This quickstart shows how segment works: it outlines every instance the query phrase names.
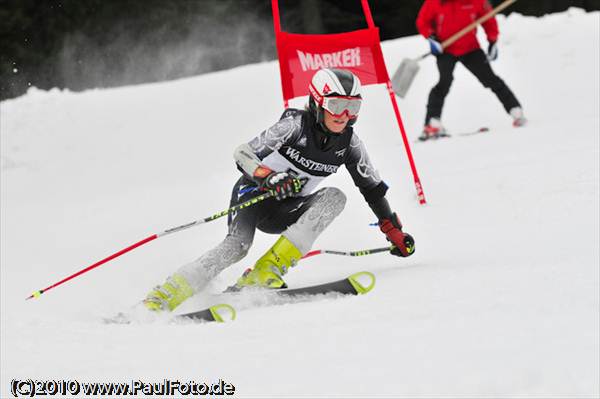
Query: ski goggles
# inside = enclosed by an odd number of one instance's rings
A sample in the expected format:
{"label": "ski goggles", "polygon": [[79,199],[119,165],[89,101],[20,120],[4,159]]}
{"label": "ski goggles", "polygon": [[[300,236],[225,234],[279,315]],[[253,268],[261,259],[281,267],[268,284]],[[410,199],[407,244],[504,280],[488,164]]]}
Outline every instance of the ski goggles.
{"label": "ski goggles", "polygon": [[356,97],[338,96],[333,96],[329,97],[323,97],[321,106],[333,116],[335,117],[339,117],[346,113],[349,118],[356,118],[360,109],[362,101],[361,99]]}

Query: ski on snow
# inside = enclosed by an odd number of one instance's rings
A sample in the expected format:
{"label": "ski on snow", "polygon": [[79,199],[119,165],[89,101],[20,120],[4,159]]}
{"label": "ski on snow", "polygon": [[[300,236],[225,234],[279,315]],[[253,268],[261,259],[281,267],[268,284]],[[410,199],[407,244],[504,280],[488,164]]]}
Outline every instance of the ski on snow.
{"label": "ski on snow", "polygon": [[231,305],[227,304],[218,304],[198,311],[177,315],[173,318],[183,320],[184,319],[196,321],[219,322],[223,322],[235,320],[236,316],[236,311]]}
{"label": "ski on snow", "polygon": [[[369,272],[363,271],[351,275],[343,279],[326,283],[291,289],[263,290],[259,292],[279,297],[297,298],[318,295],[336,294],[345,295],[358,295],[365,294],[371,291],[375,284],[375,276]],[[235,320],[236,316],[236,311],[233,306],[226,303],[221,303],[197,311],[181,314],[172,315],[169,320],[187,320],[207,322],[226,322]],[[120,313],[114,317],[103,319],[106,324],[131,324],[133,319],[125,313]],[[226,291],[224,295],[234,295],[242,291]]]}
{"label": "ski on snow", "polygon": [[489,132],[491,130],[487,127],[480,127],[479,129],[471,131],[464,132],[456,134],[458,136],[464,137],[466,136],[470,136],[483,133]]}
{"label": "ski on snow", "polygon": [[325,294],[336,293],[344,295],[358,295],[368,293],[374,287],[375,281],[375,276],[369,272],[359,272],[340,280],[322,284],[292,289],[285,289],[274,291],[277,295],[290,297],[299,296],[305,296]]}
{"label": "ski on snow", "polygon": [[[168,320],[187,320],[209,322],[223,322],[235,320],[236,316],[236,310],[229,304],[222,303],[220,304],[214,305],[201,310],[181,315],[168,315]],[[102,321],[107,324],[131,324],[137,319],[134,313],[129,313],[119,312],[116,316],[105,318]],[[152,316],[151,311],[146,309],[142,309],[144,316]],[[142,317],[139,321],[148,321],[148,317]],[[163,316],[163,313],[158,313],[154,316]]]}
{"label": "ski on snow", "polygon": [[416,142],[434,141],[440,139],[446,138],[450,138],[454,136],[462,137],[466,137],[475,135],[488,132],[491,130],[487,127],[481,127],[471,131],[466,131],[464,132],[451,134],[447,133],[443,133],[437,136],[430,136],[432,137],[421,135]]}
{"label": "ski on snow", "polygon": [[[371,291],[375,284],[375,276],[369,272],[363,271],[351,275],[343,279],[322,284],[290,289],[264,290],[265,294],[283,297],[303,297],[317,295],[337,294],[344,295],[358,295],[365,294]],[[232,306],[226,304],[222,304],[198,311],[174,316],[178,319],[186,319],[210,321],[217,321],[221,322],[227,319],[222,313],[227,311],[233,316],[228,319],[235,320],[235,311]],[[226,291],[225,294],[235,294],[241,291]]]}

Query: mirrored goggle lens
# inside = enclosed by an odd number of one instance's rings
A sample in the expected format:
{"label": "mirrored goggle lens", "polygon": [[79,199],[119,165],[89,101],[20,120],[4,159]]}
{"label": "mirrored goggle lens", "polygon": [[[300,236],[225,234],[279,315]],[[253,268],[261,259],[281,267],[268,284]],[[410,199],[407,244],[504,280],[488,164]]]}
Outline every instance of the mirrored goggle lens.
{"label": "mirrored goggle lens", "polygon": [[335,116],[339,116],[346,112],[347,112],[350,117],[358,115],[361,106],[362,100],[358,98],[351,98],[329,97],[325,97],[323,103],[323,108],[325,109]]}

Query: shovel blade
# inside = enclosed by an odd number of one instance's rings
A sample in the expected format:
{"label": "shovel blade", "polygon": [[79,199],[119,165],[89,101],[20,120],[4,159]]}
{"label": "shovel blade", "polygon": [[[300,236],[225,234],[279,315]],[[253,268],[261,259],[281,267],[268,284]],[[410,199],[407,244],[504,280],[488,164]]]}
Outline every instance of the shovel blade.
{"label": "shovel blade", "polygon": [[418,61],[406,58],[404,58],[400,65],[394,74],[392,78],[392,87],[394,91],[400,98],[404,98],[412,83],[419,69]]}

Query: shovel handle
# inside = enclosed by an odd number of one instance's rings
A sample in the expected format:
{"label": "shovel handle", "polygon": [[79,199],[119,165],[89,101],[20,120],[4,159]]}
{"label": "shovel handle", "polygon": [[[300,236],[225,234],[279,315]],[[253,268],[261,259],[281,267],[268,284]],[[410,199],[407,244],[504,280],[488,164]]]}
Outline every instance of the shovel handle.
{"label": "shovel handle", "polygon": [[487,13],[459,31],[443,42],[441,44],[442,48],[445,49],[468,32],[474,28],[478,25],[486,21],[494,16],[518,0],[506,0]]}

